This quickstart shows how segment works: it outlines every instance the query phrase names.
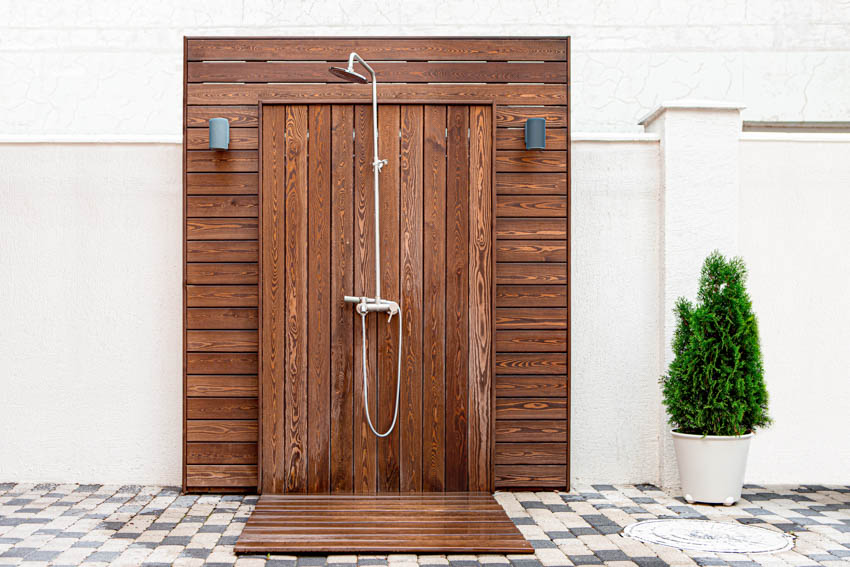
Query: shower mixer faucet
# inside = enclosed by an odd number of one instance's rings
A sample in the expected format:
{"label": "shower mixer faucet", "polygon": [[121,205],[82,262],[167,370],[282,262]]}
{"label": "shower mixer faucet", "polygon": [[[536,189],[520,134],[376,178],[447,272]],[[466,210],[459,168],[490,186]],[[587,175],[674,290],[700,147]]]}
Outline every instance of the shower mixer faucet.
{"label": "shower mixer faucet", "polygon": [[[374,155],[373,167],[374,179],[375,258],[375,297],[357,296],[344,296],[344,301],[355,305],[356,312],[361,316],[362,343],[362,367],[364,408],[367,422],[372,432],[379,438],[387,437],[393,430],[397,422],[399,403],[401,376],[402,330],[402,311],[397,302],[381,298],[380,262],[380,205],[379,176],[383,167],[388,164],[388,160],[378,158],[378,118],[376,74],[370,65],[356,53],[352,52],[349,56],[347,68],[330,67],[329,71],[334,75],[348,82],[364,84],[369,82],[363,75],[354,71],[354,61],[358,61],[371,75]],[[379,433],[373,424],[369,411],[367,370],[366,317],[371,312],[382,312],[388,314],[388,324],[396,314],[398,318],[398,336],[397,375],[394,413],[391,425],[384,433]]]}

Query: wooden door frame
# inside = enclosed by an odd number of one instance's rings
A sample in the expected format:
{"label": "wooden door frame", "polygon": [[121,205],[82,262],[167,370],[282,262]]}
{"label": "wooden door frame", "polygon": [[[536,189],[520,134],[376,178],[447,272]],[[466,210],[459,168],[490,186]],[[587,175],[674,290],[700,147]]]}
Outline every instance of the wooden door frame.
{"label": "wooden door frame", "polygon": [[[263,462],[264,442],[263,437],[264,403],[264,377],[262,345],[263,319],[263,206],[263,107],[280,105],[363,104],[371,103],[371,97],[355,96],[344,98],[325,96],[322,91],[328,85],[315,85],[316,99],[299,98],[295,99],[278,98],[262,99],[258,100],[258,228],[258,248],[259,252],[258,267],[258,387],[257,494],[263,494]],[[430,99],[426,98],[385,102],[378,101],[378,105],[436,105],[489,106],[491,114],[491,165],[490,180],[491,202],[491,233],[490,292],[491,318],[490,343],[490,373],[489,450],[490,458],[488,463],[490,492],[495,492],[495,456],[496,364],[495,336],[496,332],[495,300],[496,294],[496,266],[495,255],[496,233],[496,145],[497,129],[495,120],[497,105],[494,99],[450,99],[440,98]]]}

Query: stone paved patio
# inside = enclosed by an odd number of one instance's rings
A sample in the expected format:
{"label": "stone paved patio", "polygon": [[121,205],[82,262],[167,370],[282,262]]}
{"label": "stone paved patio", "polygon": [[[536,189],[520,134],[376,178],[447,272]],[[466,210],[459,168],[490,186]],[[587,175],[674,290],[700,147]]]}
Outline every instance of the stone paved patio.
{"label": "stone paved patio", "polygon": [[[769,566],[850,565],[850,487],[814,486],[747,486],[742,501],[731,508],[689,505],[651,485],[577,485],[571,493],[545,492],[498,493],[497,498],[537,551],[535,555],[499,556],[448,555],[332,556],[234,556],[233,546],[258,497],[250,496],[182,495],[174,487],[0,483],[0,565],[119,565],[248,566],[287,567],[322,566],[330,563],[406,567],[421,565],[464,567],[498,564],[526,567],[569,565],[597,565],[654,567],[694,565],[746,567]],[[796,548],[782,553],[754,555],[692,553],[641,543],[621,535],[622,528],[637,520],[672,517],[707,519],[756,525],[796,535]]]}

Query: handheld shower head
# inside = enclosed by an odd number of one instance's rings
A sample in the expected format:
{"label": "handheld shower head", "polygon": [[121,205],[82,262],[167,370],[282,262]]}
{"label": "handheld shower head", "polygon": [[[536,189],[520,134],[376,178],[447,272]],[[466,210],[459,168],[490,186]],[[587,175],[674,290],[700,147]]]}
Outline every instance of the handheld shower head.
{"label": "handheld shower head", "polygon": [[354,71],[350,65],[348,68],[334,67],[329,68],[330,73],[346,81],[356,83],[366,84],[369,81],[364,76]]}

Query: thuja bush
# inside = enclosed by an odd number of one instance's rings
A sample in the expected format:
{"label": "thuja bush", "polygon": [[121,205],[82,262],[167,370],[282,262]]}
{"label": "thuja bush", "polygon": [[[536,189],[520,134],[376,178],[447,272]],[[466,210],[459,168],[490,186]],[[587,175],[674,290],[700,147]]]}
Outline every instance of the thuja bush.
{"label": "thuja bush", "polygon": [[745,288],[746,268],[741,258],[726,259],[716,250],[707,257],[702,268],[696,304],[680,297],[674,309],[678,320],[673,342],[674,358],[661,382],[670,423],[681,433],[705,435],[741,435],[771,423],[767,412],[768,396],[764,382],[757,321],[753,312],[750,298]]}

